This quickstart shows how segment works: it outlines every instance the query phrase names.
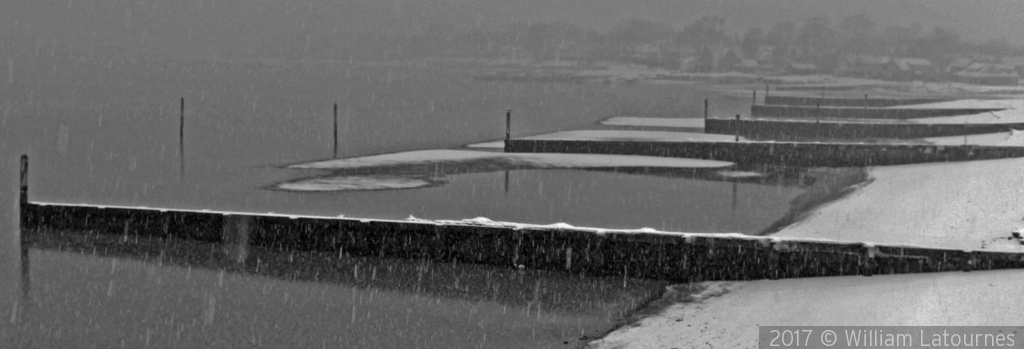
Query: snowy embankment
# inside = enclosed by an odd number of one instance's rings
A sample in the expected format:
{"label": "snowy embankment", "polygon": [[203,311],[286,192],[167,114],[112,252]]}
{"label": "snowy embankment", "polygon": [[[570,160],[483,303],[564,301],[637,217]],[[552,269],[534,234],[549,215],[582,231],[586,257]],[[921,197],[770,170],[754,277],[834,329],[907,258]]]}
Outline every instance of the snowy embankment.
{"label": "snowy embankment", "polygon": [[[1024,159],[1001,159],[995,160],[878,167],[869,170],[873,181],[841,200],[829,204],[809,213],[806,218],[779,232],[776,236],[808,238],[823,238],[891,244],[908,244],[970,250],[996,250],[1024,252],[1024,247],[1016,240],[1009,240],[1011,233],[1024,227],[1024,178],[1021,171],[1024,167]],[[1016,131],[997,134],[930,138],[930,142],[942,145],[973,144],[978,145],[1024,146],[1024,133]],[[984,107],[999,105],[1014,108],[1007,112],[1021,113],[1021,101],[957,101],[932,104],[925,106],[952,107]]]}
{"label": "snowy embankment", "polygon": [[1010,240],[1011,232],[1024,228],[1024,159],[1000,159],[982,161],[921,164],[871,168],[869,173],[874,180],[843,199],[826,205],[808,213],[805,219],[782,230],[775,236],[870,242],[885,244],[907,244],[969,250],[991,250],[1024,252],[1024,248],[1018,240]]}
{"label": "snowy embankment", "polygon": [[[1024,270],[965,272],[876,276],[869,278],[857,276],[726,283],[705,283],[706,290],[684,302],[687,297],[669,294],[665,301],[676,303],[632,325],[624,327],[589,345],[594,348],[757,347],[758,326],[785,325],[813,325],[906,326],[942,325],[973,326],[1014,324],[1020,320],[1024,302],[1019,292],[1024,286]],[[1024,252],[1024,246],[1011,234],[1024,226],[1024,159],[1002,159],[984,161],[907,165],[871,168],[872,180],[842,199],[822,206],[806,214],[803,219],[772,236],[784,239],[827,239],[897,245],[914,245],[956,249]],[[1009,145],[1024,144],[1024,133],[1015,131],[992,135],[967,136],[969,144]],[[937,143],[958,141],[963,144],[964,136],[928,139]]]}
{"label": "snowy embankment", "polygon": [[1019,324],[1024,300],[1018,293],[1024,286],[1024,270],[891,275],[868,277],[858,276],[754,281],[730,283],[726,282],[705,283],[706,289],[688,302],[673,304],[655,316],[645,318],[633,326],[624,327],[593,343],[587,347],[624,349],[637,348],[757,348],[758,326],[812,325],[851,326],[1003,326]]}
{"label": "snowy embankment", "polygon": [[[617,141],[662,142],[735,142],[735,137],[731,135],[679,132],[647,131],[615,130],[579,130],[572,131],[557,132],[525,137],[516,137],[515,140],[547,140],[570,141],[604,141],[608,142]],[[466,147],[472,148],[484,148],[499,149],[504,147],[503,140],[490,142],[471,144]],[[745,140],[742,136],[739,140]]]}
{"label": "snowy embankment", "polygon": [[1024,87],[1018,86],[1006,86],[978,85],[963,83],[953,82],[933,83],[915,83],[912,89],[920,92],[924,92],[932,94],[961,94],[965,93],[986,94],[1017,94],[1024,93]]}

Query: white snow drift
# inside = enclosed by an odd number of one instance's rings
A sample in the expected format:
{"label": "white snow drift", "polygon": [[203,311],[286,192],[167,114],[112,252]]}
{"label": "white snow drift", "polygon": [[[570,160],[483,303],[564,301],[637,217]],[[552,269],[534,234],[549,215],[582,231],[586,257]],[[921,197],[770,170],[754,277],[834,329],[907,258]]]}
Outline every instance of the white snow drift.
{"label": "white snow drift", "polygon": [[338,177],[329,177],[306,179],[277,185],[278,189],[294,191],[307,191],[312,192],[335,191],[383,190],[396,189],[409,189],[429,186],[434,183],[421,179],[396,176],[340,176]]}
{"label": "white snow drift", "polygon": [[873,181],[844,198],[810,212],[804,220],[782,230],[776,236],[928,246],[972,250],[999,250],[1024,252],[1024,247],[1017,240],[1010,240],[1011,232],[1024,227],[1024,159],[1001,159],[981,161],[907,165],[871,168],[870,173]]}

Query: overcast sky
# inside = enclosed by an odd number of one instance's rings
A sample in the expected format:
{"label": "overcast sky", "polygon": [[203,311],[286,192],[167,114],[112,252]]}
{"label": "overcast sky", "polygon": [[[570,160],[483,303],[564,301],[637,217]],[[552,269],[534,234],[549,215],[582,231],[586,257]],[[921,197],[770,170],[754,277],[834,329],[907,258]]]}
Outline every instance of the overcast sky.
{"label": "overcast sky", "polygon": [[234,55],[275,56],[298,47],[306,40],[364,33],[402,35],[420,32],[433,25],[462,31],[494,29],[512,22],[545,21],[566,21],[601,29],[631,17],[668,23],[678,27],[705,15],[718,15],[726,18],[728,27],[740,32],[751,25],[765,27],[782,20],[800,21],[816,15],[827,15],[838,21],[842,16],[864,13],[875,19],[879,26],[920,23],[926,27],[940,25],[958,31],[968,38],[1005,38],[1024,45],[1024,0],[636,0],[173,0],[5,0],[0,7],[0,30],[7,36],[59,45],[89,46],[104,45],[151,53],[230,57]]}

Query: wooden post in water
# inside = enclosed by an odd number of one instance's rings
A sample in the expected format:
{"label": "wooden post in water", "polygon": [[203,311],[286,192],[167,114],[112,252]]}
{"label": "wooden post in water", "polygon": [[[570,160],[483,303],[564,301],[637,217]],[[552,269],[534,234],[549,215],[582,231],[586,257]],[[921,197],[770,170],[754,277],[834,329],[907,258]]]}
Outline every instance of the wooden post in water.
{"label": "wooden post in water", "polygon": [[184,147],[184,125],[185,103],[185,99],[182,97],[180,100],[179,141],[179,180],[184,176],[185,170]]}
{"label": "wooden post in water", "polygon": [[25,224],[32,221],[30,219],[30,214],[27,210],[29,206],[28,191],[28,174],[29,168],[27,155],[23,154],[20,158],[20,175],[19,198],[19,204],[18,208],[19,218],[19,242],[21,238],[20,234],[23,234],[23,230],[31,224]]}
{"label": "wooden post in water", "polygon": [[765,86],[765,97],[767,98],[769,95],[769,84],[766,83]]}
{"label": "wooden post in water", "polygon": [[511,108],[508,108],[506,112],[506,123],[504,151],[509,153],[511,142]]}
{"label": "wooden post in water", "polygon": [[709,102],[707,98],[705,98],[704,101],[704,116],[705,124],[707,120],[709,115]]}
{"label": "wooden post in water", "polygon": [[28,156],[23,154],[20,158],[20,192],[19,203],[20,205],[19,210],[21,210],[24,216],[23,210],[28,203],[28,192],[27,194],[28,186]]}
{"label": "wooden post in water", "polygon": [[739,142],[740,121],[740,114],[736,114],[736,121],[734,129],[735,139],[736,142]]}
{"label": "wooden post in water", "polygon": [[[20,268],[21,274],[20,283],[22,302],[26,307],[28,303],[31,286],[31,281],[29,252],[28,248],[24,246],[23,237],[24,231],[28,217],[26,210],[28,206],[28,156],[24,154],[20,156],[20,175],[19,198],[19,224],[17,236],[20,253]],[[12,317],[12,321],[18,320],[16,317]]]}
{"label": "wooden post in water", "polygon": [[338,158],[338,107],[337,103],[334,103],[333,108],[333,121],[334,119],[333,126],[333,158]]}
{"label": "wooden post in water", "polygon": [[752,90],[753,94],[752,105],[756,105],[757,99],[757,90]]}

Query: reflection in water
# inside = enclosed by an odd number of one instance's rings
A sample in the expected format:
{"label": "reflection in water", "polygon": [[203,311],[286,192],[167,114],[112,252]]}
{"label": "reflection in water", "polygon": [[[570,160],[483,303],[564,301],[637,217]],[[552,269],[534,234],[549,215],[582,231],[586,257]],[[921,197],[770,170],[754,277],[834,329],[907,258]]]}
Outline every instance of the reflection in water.
{"label": "reflection in water", "polygon": [[252,216],[227,216],[224,220],[221,239],[223,244],[222,251],[236,263],[240,264],[244,264],[248,257],[250,246],[250,226],[252,222]]}
{"label": "reflection in water", "polygon": [[31,289],[31,280],[29,252],[28,248],[21,246],[20,249],[20,265],[21,277],[19,286],[20,286],[23,301],[27,302]]}
{"label": "reflection in water", "polygon": [[734,179],[732,182],[732,213],[734,217],[736,213],[737,192],[737,183]]}
{"label": "reflection in water", "polygon": [[[38,287],[31,290],[36,308],[26,319],[32,324],[24,327],[33,343],[63,346],[83,341],[101,346],[166,347],[216,346],[221,347],[280,346],[301,347],[456,347],[560,348],[578,344],[611,328],[629,312],[661,294],[665,283],[621,278],[592,278],[562,273],[414,260],[354,257],[344,254],[271,249],[248,244],[248,222],[240,217],[226,220],[221,243],[147,236],[40,230],[25,232],[25,259],[31,257]],[[132,336],[121,337],[124,328],[132,328]]]}

